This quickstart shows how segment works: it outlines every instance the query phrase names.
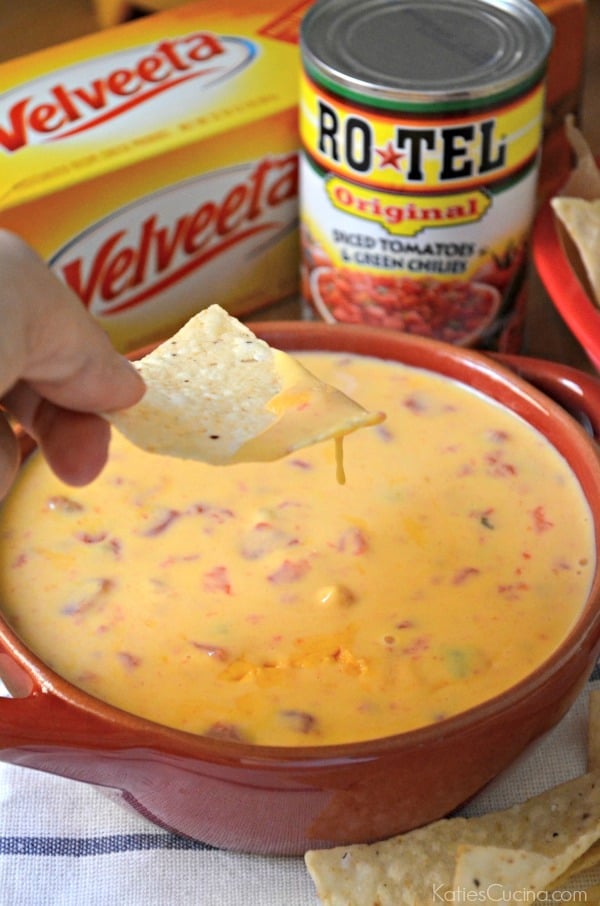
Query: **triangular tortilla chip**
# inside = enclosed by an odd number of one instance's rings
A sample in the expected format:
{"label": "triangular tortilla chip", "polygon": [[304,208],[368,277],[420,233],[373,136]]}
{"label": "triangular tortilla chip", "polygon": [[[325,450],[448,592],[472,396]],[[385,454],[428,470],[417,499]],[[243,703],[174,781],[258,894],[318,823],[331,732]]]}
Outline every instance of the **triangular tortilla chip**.
{"label": "triangular tortilla chip", "polygon": [[590,200],[574,197],[558,196],[551,200],[552,208],[564,226],[575,246],[583,264],[585,272],[596,301],[600,303],[600,199]]}
{"label": "triangular tortilla chip", "polygon": [[340,391],[320,381],[289,354],[271,347],[216,304],[194,316],[172,337],[135,364],[148,388],[141,401],[131,408],[105,414],[108,420],[132,442],[147,451],[218,464],[274,460],[300,448],[331,438],[339,438],[359,428],[381,422],[385,415],[367,411]]}
{"label": "triangular tortilla chip", "polygon": [[576,163],[560,193],[566,196],[583,198],[589,200],[600,198],[600,173],[593,153],[581,130],[577,128],[573,115],[569,114],[565,119],[565,132],[568,140],[575,154]]}
{"label": "triangular tortilla chip", "polygon": [[552,857],[536,852],[491,846],[476,846],[462,845],[458,847],[456,857],[456,868],[452,888],[468,900],[476,900],[480,902],[495,902],[500,894],[505,898],[531,902],[534,895],[549,889],[552,882],[561,877],[581,854],[587,842],[583,837],[575,840],[561,852]]}
{"label": "triangular tortilla chip", "polygon": [[560,888],[577,876],[589,870],[597,867],[600,863],[600,841],[596,841],[589,849],[570,864],[566,870],[549,885],[550,889]]}
{"label": "triangular tortilla chip", "polygon": [[585,289],[596,302],[600,305],[600,267],[598,260],[600,229],[600,172],[594,155],[583,133],[577,128],[573,115],[569,114],[565,119],[565,133],[575,155],[575,164],[559,193],[550,203],[557,217],[564,228],[565,249]]}
{"label": "triangular tortilla chip", "polygon": [[[555,864],[556,878],[564,871],[566,858],[574,861],[600,838],[600,774],[588,773],[505,810],[471,818],[457,817],[440,821],[379,843],[352,845],[325,850],[313,850],[306,853],[305,861],[323,906],[431,906],[432,901],[457,901],[454,888],[457,859],[464,847],[493,847],[501,853],[508,849],[539,855],[530,860],[536,871],[543,865]],[[545,880],[550,884],[552,872],[547,870]]]}
{"label": "triangular tortilla chip", "polygon": [[590,691],[588,706],[588,736],[587,753],[588,771],[600,771],[600,689],[595,689]]}

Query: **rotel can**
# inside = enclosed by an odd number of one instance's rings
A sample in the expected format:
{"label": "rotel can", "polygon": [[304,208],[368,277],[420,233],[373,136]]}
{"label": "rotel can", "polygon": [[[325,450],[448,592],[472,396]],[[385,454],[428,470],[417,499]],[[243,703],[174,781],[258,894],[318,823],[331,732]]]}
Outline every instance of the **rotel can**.
{"label": "rotel can", "polygon": [[527,241],[534,213],[542,131],[545,73],[553,31],[545,15],[529,0],[318,0],[304,18],[301,29],[301,150],[300,190],[303,298],[313,313],[327,320],[384,326],[468,346],[515,350],[520,347],[524,308]]}

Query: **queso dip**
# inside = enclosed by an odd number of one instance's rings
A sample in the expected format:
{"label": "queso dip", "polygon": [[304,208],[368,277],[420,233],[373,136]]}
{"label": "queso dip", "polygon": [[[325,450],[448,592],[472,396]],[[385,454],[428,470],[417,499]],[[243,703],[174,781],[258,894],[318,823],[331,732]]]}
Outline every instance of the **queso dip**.
{"label": "queso dip", "polygon": [[91,486],[73,490],[55,478],[39,455],[31,458],[4,506],[0,526],[0,599],[6,619],[31,649],[54,670],[97,697],[143,717],[191,732],[271,745],[326,744],[385,736],[438,721],[491,697],[523,678],[551,653],[572,627],[588,594],[595,568],[593,525],[587,503],[568,465],[546,440],[514,414],[446,378],[398,364],[340,354],[306,353],[297,356],[315,373],[368,407],[386,411],[387,421],[346,438],[346,485],[333,478],[334,445],[324,443],[271,464],[212,466],[144,453],[115,433],[108,466]]}

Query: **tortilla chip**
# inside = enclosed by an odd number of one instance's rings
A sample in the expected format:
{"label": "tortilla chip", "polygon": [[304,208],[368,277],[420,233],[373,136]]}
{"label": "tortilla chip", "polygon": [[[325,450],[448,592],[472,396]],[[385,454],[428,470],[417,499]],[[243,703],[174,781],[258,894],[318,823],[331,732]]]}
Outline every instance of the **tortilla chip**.
{"label": "tortilla chip", "polygon": [[452,890],[460,891],[461,895],[484,902],[491,901],[502,891],[503,897],[531,901],[534,895],[558,886],[557,881],[564,882],[569,875],[569,868],[574,862],[574,853],[581,853],[581,847],[586,845],[585,839],[578,839],[553,858],[536,852],[488,846],[459,846]]}
{"label": "tortilla chip", "polygon": [[588,742],[587,753],[588,771],[600,771],[600,688],[590,691],[588,703]]}
{"label": "tortilla chip", "polygon": [[540,853],[489,846],[467,846],[463,845],[458,847],[453,889],[473,898],[475,895],[484,902],[495,891],[497,895],[501,889],[504,896],[517,893],[522,894],[534,894],[547,889],[550,881],[559,875],[559,865],[567,866],[573,861],[568,849],[557,858],[551,858]]}
{"label": "tortilla chip", "polygon": [[600,198],[600,173],[593,153],[582,132],[576,127],[573,115],[569,114],[565,119],[565,132],[568,140],[575,154],[576,163],[561,191],[561,195],[581,198],[589,200]]}
{"label": "tortilla chip", "polygon": [[600,231],[600,172],[593,153],[583,134],[575,125],[574,117],[571,113],[565,119],[565,132],[576,158],[575,165],[560,192],[550,203],[564,230],[565,249],[584,287],[596,302],[600,305],[600,266],[598,262],[598,255]]}
{"label": "tortilla chip", "polygon": [[[589,694],[588,703],[588,747],[587,756],[588,772],[600,772],[600,689],[592,689]],[[558,888],[600,865],[600,840],[592,845],[589,849],[571,863],[563,873],[549,886],[553,889]],[[586,899],[586,903],[592,901]]]}
{"label": "tortilla chip", "polygon": [[579,255],[596,302],[600,301],[600,199],[589,200],[584,198],[575,197],[557,196],[551,200],[552,208],[563,225],[574,244]]}
{"label": "tortilla chip", "polygon": [[105,417],[132,442],[146,451],[218,464],[274,460],[300,448],[331,438],[339,438],[359,428],[381,422],[385,415],[367,411],[340,391],[320,381],[291,356],[273,348],[216,304],[194,316],[171,338],[135,364],[146,384],[147,390],[141,401],[130,409],[107,413]]}
{"label": "tortilla chip", "polygon": [[324,906],[431,906],[432,901],[457,899],[455,885],[459,854],[465,858],[469,848],[492,847],[501,858],[497,868],[499,875],[506,870],[506,850],[530,855],[518,857],[522,867],[529,863],[537,873],[531,883],[548,885],[564,871],[567,860],[574,862],[600,838],[600,775],[596,772],[586,774],[503,811],[471,818],[460,817],[440,820],[429,825],[376,844],[353,845],[326,850],[313,850],[306,853],[305,862]]}
{"label": "tortilla chip", "polygon": [[600,840],[594,844],[584,853],[572,862],[568,867],[553,883],[549,885],[549,889],[556,889],[563,886],[585,872],[595,868],[600,864]]}

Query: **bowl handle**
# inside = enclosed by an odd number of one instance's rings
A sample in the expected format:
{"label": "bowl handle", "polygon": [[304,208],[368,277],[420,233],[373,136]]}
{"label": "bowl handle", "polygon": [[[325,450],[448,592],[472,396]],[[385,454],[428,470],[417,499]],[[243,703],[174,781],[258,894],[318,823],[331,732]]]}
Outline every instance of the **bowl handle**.
{"label": "bowl handle", "polygon": [[[13,748],[48,741],[48,731],[53,735],[56,730],[56,725],[52,726],[52,721],[47,721],[45,713],[46,697],[41,690],[37,690],[24,697],[0,697],[0,760],[5,760],[3,755]],[[64,741],[64,728],[62,735]]]}
{"label": "bowl handle", "polygon": [[544,393],[560,405],[579,422],[594,440],[600,441],[600,378],[582,371],[577,368],[553,361],[524,356],[490,352],[490,356]]}
{"label": "bowl handle", "polygon": [[[100,741],[114,741],[119,735],[118,726],[102,713],[102,707],[81,707],[76,701],[58,694],[38,675],[35,665],[24,665],[18,662],[11,652],[0,645],[0,675],[9,690],[9,696],[0,695],[0,761],[19,761],[18,751],[30,748],[40,752],[58,747],[89,746]],[[125,731],[123,737],[129,736]]]}
{"label": "bowl handle", "polygon": [[98,723],[97,716],[78,713],[73,704],[45,689],[34,679],[27,694],[17,694],[13,697],[0,696],[0,761],[14,761],[16,752],[24,747],[39,747],[68,746],[89,742],[90,734],[98,734],[102,728]]}

